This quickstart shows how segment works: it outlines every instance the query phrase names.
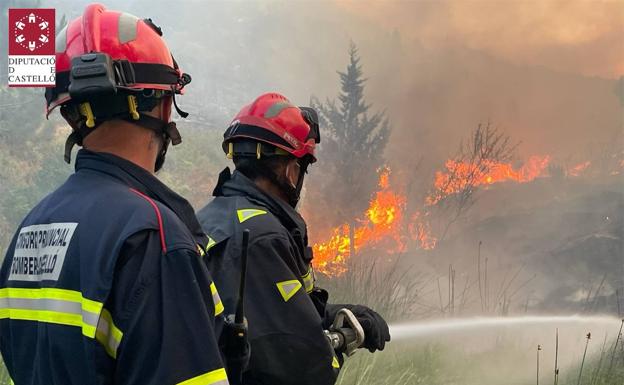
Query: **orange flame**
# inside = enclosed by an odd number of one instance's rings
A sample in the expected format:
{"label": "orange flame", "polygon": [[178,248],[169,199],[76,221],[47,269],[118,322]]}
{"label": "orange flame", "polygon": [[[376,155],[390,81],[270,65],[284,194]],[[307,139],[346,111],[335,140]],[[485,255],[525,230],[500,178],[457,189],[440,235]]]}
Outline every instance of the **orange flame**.
{"label": "orange flame", "polygon": [[[406,247],[406,236],[408,235],[417,239],[425,239],[424,244],[429,248],[436,244],[429,234],[428,225],[414,225],[413,231],[410,224],[409,233],[404,235],[403,227],[406,202],[406,197],[392,190],[389,183],[390,169],[386,167],[380,171],[379,182],[379,189],[371,200],[363,218],[357,221],[358,225],[353,229],[354,250],[359,250],[368,247],[382,245],[387,247],[387,253],[395,253],[405,251]],[[328,275],[340,275],[347,270],[346,264],[351,252],[351,240],[349,234],[349,224],[344,224],[333,229],[331,238],[324,242],[313,244],[315,270]]]}
{"label": "orange flame", "polygon": [[567,173],[569,177],[570,176],[577,177],[581,175],[591,164],[591,162],[590,161],[586,161],[584,162],[579,164],[569,169]]}
{"label": "orange flame", "polygon": [[517,170],[509,163],[503,163],[486,160],[480,165],[449,160],[445,164],[446,172],[438,171],[435,176],[434,186],[435,190],[431,195],[426,198],[426,205],[434,205],[447,196],[460,192],[469,187],[474,187],[482,185],[490,185],[496,183],[507,181],[514,181],[520,183],[524,183],[532,181],[538,177],[547,176],[546,169],[550,162],[550,156],[534,156],[530,157],[526,163]]}
{"label": "orange flame", "polygon": [[[408,241],[415,241],[419,248],[429,250],[435,248],[437,240],[432,234],[429,224],[429,211],[418,211],[406,219],[406,196],[392,190],[390,183],[390,168],[383,168],[379,175],[379,189],[374,195],[362,218],[357,220],[353,230],[354,250],[356,251],[371,247],[385,247],[387,253],[391,254],[406,251]],[[486,161],[481,167],[468,163],[464,163],[449,159],[445,165],[446,170],[436,172],[434,183],[434,192],[425,199],[425,206],[435,205],[447,196],[460,192],[466,188],[493,184],[508,181],[523,183],[531,182],[537,178],[548,176],[547,168],[551,160],[550,156],[531,156],[521,167],[515,168],[509,163]],[[333,229],[328,240],[313,245],[315,270],[331,276],[337,276],[346,272],[352,248],[348,224],[343,224]],[[589,161],[574,168],[580,172],[589,166]]]}

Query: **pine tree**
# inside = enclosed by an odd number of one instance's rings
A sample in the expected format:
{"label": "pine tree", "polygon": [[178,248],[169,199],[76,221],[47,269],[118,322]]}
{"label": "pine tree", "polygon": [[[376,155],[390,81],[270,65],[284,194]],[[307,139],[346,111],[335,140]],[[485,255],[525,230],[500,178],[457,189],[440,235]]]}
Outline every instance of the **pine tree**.
{"label": "pine tree", "polygon": [[377,183],[377,170],[384,164],[383,152],[386,145],[390,128],[384,112],[376,112],[369,116],[370,105],[365,102],[364,91],[366,80],[363,76],[363,72],[357,48],[352,42],[349,49],[349,62],[345,72],[338,72],[340,78],[341,90],[337,100],[328,100],[323,104],[313,98],[312,105],[319,111],[322,134],[322,140],[318,156],[321,160],[325,172],[315,177],[316,185],[321,185],[322,191],[315,198],[329,206],[328,212],[336,212],[338,222],[349,224],[351,240],[351,254],[354,254],[353,232],[356,219],[366,210],[371,195]]}

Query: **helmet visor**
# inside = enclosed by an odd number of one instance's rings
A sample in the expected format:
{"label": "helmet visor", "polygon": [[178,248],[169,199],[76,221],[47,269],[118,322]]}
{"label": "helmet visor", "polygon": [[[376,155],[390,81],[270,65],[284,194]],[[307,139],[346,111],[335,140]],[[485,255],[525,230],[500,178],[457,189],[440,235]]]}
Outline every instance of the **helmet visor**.
{"label": "helmet visor", "polygon": [[306,140],[313,139],[316,144],[320,143],[320,138],[319,119],[318,115],[315,109],[311,107],[298,107],[301,111],[302,116],[310,128],[310,131]]}

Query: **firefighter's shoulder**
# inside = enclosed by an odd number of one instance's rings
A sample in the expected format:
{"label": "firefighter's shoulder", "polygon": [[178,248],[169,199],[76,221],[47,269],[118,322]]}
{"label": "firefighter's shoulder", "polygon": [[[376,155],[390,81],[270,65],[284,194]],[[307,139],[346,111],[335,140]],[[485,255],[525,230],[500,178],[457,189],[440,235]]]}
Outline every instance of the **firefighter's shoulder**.
{"label": "firefighter's shoulder", "polygon": [[127,226],[145,229],[160,230],[159,223],[164,221],[169,215],[168,211],[164,205],[148,196],[148,195],[136,189],[125,186],[111,186],[111,188],[100,190],[96,202],[92,208],[92,212],[101,212],[104,220],[113,221],[117,220],[122,216]]}
{"label": "firefighter's shoulder", "polygon": [[286,230],[282,225],[279,220],[268,208],[242,196],[235,197],[217,197],[196,214],[201,224],[203,229],[209,237],[210,242],[218,243],[246,229],[250,230],[250,240],[271,233],[279,233]]}
{"label": "firefighter's shoulder", "polygon": [[161,239],[163,251],[171,251],[175,249],[185,248],[196,250],[197,246],[192,236],[182,221],[173,210],[164,204],[141,191],[133,188],[128,188],[122,193],[127,205],[132,208],[126,212],[129,222],[136,222],[136,227],[140,229],[149,229],[158,231],[161,235]]}
{"label": "firefighter's shoulder", "polygon": [[107,238],[106,234],[111,235],[115,233],[115,237],[122,240],[140,231],[151,230],[166,233],[165,239],[178,247],[181,242],[186,247],[195,248],[195,244],[190,234],[188,234],[177,215],[165,205],[143,192],[120,183],[101,183],[95,188],[73,189],[60,189],[55,192],[55,196],[48,197],[50,202],[55,205],[66,200],[70,201],[66,205],[79,219],[79,226],[92,229],[106,229],[101,238]]}
{"label": "firefighter's shoulder", "polygon": [[81,175],[74,174],[62,185],[43,199],[32,209],[27,218],[33,217],[42,218],[53,216],[66,217],[80,222],[81,227],[99,228],[117,221],[115,228],[119,228],[123,225],[138,224],[146,228],[158,229],[158,223],[153,206],[154,201],[148,198],[138,191],[123,184]]}

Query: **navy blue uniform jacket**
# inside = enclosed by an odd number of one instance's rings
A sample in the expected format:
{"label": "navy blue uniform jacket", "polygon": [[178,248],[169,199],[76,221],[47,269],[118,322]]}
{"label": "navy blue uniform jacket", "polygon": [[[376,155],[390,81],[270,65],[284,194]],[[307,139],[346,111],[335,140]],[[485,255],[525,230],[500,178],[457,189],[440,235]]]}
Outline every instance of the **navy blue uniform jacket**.
{"label": "navy blue uniform jacket", "polygon": [[308,243],[306,226],[302,217],[291,207],[259,190],[254,183],[236,170],[230,177],[228,169],[220,175],[220,182],[215,191],[216,198],[198,212],[198,218],[209,239],[206,261],[214,277],[225,307],[226,314],[234,313],[238,294],[240,275],[241,238],[244,229],[250,229],[247,276],[245,296],[245,310],[249,325],[249,334],[251,353],[248,369],[244,374],[244,384],[249,385],[279,385],[283,384],[316,385],[334,384],[339,371],[339,363],[323,332],[323,319],[324,309],[319,309],[311,295],[314,290],[314,280],[311,265],[312,253]]}

